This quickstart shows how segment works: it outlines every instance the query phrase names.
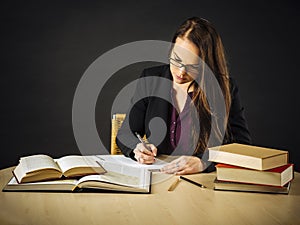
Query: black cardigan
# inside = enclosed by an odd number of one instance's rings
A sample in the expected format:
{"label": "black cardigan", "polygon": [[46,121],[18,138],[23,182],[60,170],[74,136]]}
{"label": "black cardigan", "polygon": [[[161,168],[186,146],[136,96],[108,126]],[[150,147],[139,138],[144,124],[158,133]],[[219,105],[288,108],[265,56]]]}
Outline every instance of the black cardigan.
{"label": "black cardigan", "polygon": [[[154,136],[162,132],[163,127],[159,126],[163,123],[158,123],[152,127],[150,132],[149,123],[153,118],[158,117],[164,121],[168,126],[170,118],[170,111],[171,104],[170,93],[172,82],[172,77],[169,65],[164,65],[145,69],[140,77],[146,79],[139,79],[134,95],[131,101],[131,105],[124,122],[117,135],[116,142],[124,155],[133,158],[133,150],[138,142],[138,139],[132,135],[137,131],[142,137],[145,133],[149,141],[149,142],[157,146],[158,154],[171,154],[168,150],[169,142],[168,144],[169,130],[167,126],[167,133],[161,142],[162,137]],[[232,101],[227,128],[230,135],[224,138],[223,144],[235,142],[240,143],[250,144],[251,140],[247,124],[244,113],[244,109],[240,102],[237,85],[231,77],[230,80],[230,88]],[[196,155],[201,158],[203,155]],[[151,131],[155,134],[151,136]]]}

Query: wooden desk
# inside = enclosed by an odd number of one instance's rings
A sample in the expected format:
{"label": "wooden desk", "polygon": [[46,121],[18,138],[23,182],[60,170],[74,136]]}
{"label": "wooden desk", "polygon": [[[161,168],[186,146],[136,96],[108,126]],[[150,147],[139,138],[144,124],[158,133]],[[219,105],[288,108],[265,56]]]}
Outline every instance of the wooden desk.
{"label": "wooden desk", "polygon": [[[209,188],[203,189],[182,180],[173,192],[166,191],[170,185],[176,178],[174,177],[157,184],[153,185],[152,194],[122,194],[92,193],[48,193],[0,192],[0,225],[13,224],[39,225],[50,224],[52,225],[59,224],[65,225],[70,224],[101,224],[106,225],[147,224],[151,225],[160,224],[175,225],[180,224],[184,225],[199,224],[238,224],[272,225],[277,224],[300,224],[300,174],[296,172],[289,195],[230,192],[216,191],[212,190],[215,173],[205,174],[190,175],[189,177],[194,180],[204,184]],[[1,190],[11,177],[11,168],[0,170],[0,186]]]}

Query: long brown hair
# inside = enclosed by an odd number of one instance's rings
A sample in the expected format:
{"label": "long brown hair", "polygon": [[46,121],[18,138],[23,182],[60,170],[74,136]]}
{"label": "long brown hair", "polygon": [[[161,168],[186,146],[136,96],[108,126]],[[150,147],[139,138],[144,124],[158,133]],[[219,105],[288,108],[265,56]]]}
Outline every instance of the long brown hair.
{"label": "long brown hair", "polygon": [[[229,81],[229,74],[223,45],[220,36],[210,22],[204,19],[196,17],[192,17],[183,22],[173,37],[172,42],[175,43],[177,38],[186,38],[197,46],[199,50],[199,56],[210,69],[213,73],[219,84],[224,98],[226,110],[226,120],[223,128],[226,129],[228,116],[231,103],[231,99]],[[198,114],[196,118],[201,118],[200,131],[193,127],[192,129],[193,133],[193,138],[196,144],[193,146],[195,147],[194,154],[203,153],[207,147],[210,135],[214,135],[221,138],[223,137],[218,130],[212,127],[212,112],[204,92],[198,82],[192,82],[194,89],[192,100],[192,104],[194,104]],[[204,70],[202,66],[202,73]]]}

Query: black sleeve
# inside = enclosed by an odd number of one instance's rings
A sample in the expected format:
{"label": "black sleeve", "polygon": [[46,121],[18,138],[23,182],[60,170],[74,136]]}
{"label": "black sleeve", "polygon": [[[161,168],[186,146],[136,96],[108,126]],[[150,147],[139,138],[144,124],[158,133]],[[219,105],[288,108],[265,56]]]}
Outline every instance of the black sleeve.
{"label": "black sleeve", "polygon": [[[139,141],[135,136],[133,132],[138,132],[143,137],[145,133],[145,116],[147,108],[148,103],[147,102],[147,98],[142,98],[144,99],[138,100],[141,96],[145,96],[146,86],[144,79],[139,79],[136,88],[135,92],[131,100],[130,106],[123,123],[117,134],[116,141],[117,145],[125,156],[130,157],[134,159],[133,149],[134,149]],[[140,78],[145,76],[145,72],[144,70]]]}
{"label": "black sleeve", "polygon": [[227,127],[230,138],[227,138],[227,140],[224,140],[224,144],[233,142],[245,144],[251,144],[251,139],[249,130],[247,122],[245,116],[244,112],[245,110],[241,103],[239,95],[239,90],[235,81],[231,78],[230,80],[231,98],[231,106],[230,110],[228,123],[228,127]]}

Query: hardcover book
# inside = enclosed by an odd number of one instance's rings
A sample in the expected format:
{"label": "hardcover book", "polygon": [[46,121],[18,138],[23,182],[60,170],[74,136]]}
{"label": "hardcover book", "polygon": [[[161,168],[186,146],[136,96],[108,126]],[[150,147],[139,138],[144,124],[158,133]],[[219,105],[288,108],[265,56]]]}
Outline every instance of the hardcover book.
{"label": "hardcover book", "polygon": [[292,182],[288,182],[286,185],[282,186],[274,186],[264,185],[254,184],[242,183],[226,181],[222,181],[215,179],[214,184],[214,190],[226,191],[230,191],[249,192],[254,192],[267,193],[284,194],[288,194],[290,189],[291,183]]}
{"label": "hardcover book", "polygon": [[250,183],[278,186],[283,186],[289,182],[293,179],[293,164],[288,164],[275,168],[263,171],[244,168],[225,164],[216,164],[217,180],[237,182]]}
{"label": "hardcover book", "polygon": [[106,172],[104,168],[95,160],[90,156],[83,156],[75,155],[65,156],[55,160],[49,156],[41,154],[37,155],[33,155],[21,158],[13,173],[18,183],[22,183],[38,181],[49,180],[57,179],[65,177],[76,177],[95,174],[102,174]]}
{"label": "hardcover book", "polygon": [[273,149],[269,148],[254,146],[242,144],[232,143],[234,144],[229,144],[210,148],[208,149],[209,153],[209,161],[226,164],[238,166],[252,169],[261,170],[265,170],[274,168],[288,164],[288,152],[286,151]]}
{"label": "hardcover book", "polygon": [[[43,191],[47,192],[51,191],[56,192],[103,192],[111,191],[116,192],[145,193],[151,193],[151,182],[152,172],[147,168],[135,167],[119,163],[111,162],[103,160],[99,160],[101,167],[105,168],[106,173],[102,174],[87,175],[79,178],[80,177],[69,179],[71,178],[62,178],[55,180],[50,180],[34,182],[18,183],[15,177],[12,177],[8,184],[4,187],[3,191]],[[96,159],[98,157],[92,156]]]}

